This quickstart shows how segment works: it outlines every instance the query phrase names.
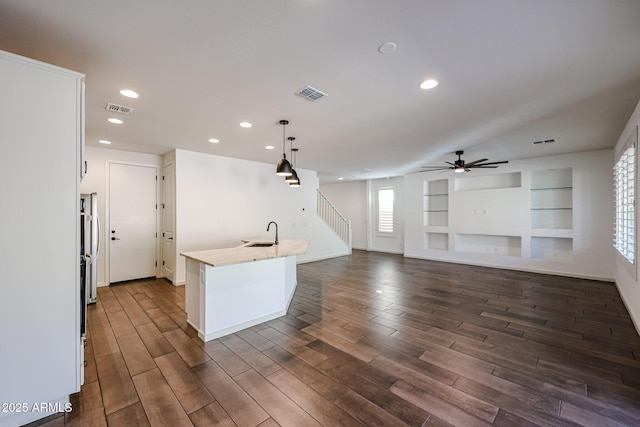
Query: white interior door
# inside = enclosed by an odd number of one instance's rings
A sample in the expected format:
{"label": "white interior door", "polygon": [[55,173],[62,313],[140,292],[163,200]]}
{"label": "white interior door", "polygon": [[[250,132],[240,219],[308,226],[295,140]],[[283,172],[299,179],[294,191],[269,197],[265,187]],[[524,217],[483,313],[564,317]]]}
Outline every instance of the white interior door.
{"label": "white interior door", "polygon": [[164,277],[172,282],[174,281],[175,261],[176,261],[174,231],[175,223],[174,219],[175,205],[175,180],[174,163],[163,166],[163,171],[162,192],[163,196],[162,225],[162,259],[163,273]]}
{"label": "white interior door", "polygon": [[110,283],[156,276],[156,240],[157,236],[156,211],[157,207],[156,190],[156,167],[111,163],[109,170],[109,229],[107,230],[109,246],[109,279]]}

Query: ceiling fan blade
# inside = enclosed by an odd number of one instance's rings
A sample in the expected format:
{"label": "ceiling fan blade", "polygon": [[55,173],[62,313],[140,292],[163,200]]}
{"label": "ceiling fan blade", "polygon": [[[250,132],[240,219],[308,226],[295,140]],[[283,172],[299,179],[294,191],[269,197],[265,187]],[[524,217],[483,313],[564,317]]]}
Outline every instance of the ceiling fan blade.
{"label": "ceiling fan blade", "polygon": [[469,166],[472,168],[498,168],[498,166],[488,165],[477,165],[473,166]]}
{"label": "ceiling fan blade", "polygon": [[418,171],[421,172],[440,171],[444,171],[453,169],[452,167],[436,166],[424,166],[421,168],[427,168],[424,170]]}
{"label": "ceiling fan blade", "polygon": [[455,164],[447,161],[445,161],[445,163],[455,167]]}
{"label": "ceiling fan blade", "polygon": [[484,162],[488,160],[488,159],[484,158],[486,159],[481,159],[467,163],[466,162],[466,166],[472,166],[478,163]]}
{"label": "ceiling fan blade", "polygon": [[[477,163],[473,165],[474,167],[481,166],[494,165],[501,164],[505,164],[509,162],[507,161],[496,161],[496,162],[478,163]],[[469,164],[466,165],[469,166]]]}

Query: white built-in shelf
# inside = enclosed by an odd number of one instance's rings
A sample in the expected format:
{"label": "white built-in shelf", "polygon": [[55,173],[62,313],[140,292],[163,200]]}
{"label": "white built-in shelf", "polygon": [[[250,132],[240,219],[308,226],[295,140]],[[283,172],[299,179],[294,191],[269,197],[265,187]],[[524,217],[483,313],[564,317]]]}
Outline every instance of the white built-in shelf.
{"label": "white built-in shelf", "polygon": [[520,236],[488,235],[490,234],[455,234],[455,251],[459,252],[474,253],[520,257],[522,252],[521,245],[522,240]]}
{"label": "white built-in shelf", "polygon": [[567,262],[572,260],[573,254],[573,238],[557,237],[541,237],[531,236],[531,258],[550,261]]}
{"label": "white built-in shelf", "polygon": [[437,227],[448,226],[448,208],[449,204],[448,183],[448,179],[439,179],[441,180],[427,181],[424,182],[424,226],[435,226]]}
{"label": "white built-in shelf", "polygon": [[482,176],[476,176],[456,178],[454,182],[454,187],[455,191],[463,191],[486,190],[497,189],[516,188],[520,188],[522,180],[520,172],[514,172],[512,173],[504,173]]}
{"label": "white built-in shelf", "polygon": [[426,249],[449,251],[449,234],[445,232],[425,232],[425,238],[424,245]]}
{"label": "white built-in shelf", "polygon": [[561,187],[553,187],[537,188],[533,188],[529,189],[532,191],[538,191],[557,190],[564,190],[571,189],[574,187],[568,186],[565,186]]}
{"label": "white built-in shelf", "polygon": [[573,203],[572,168],[564,168],[562,169],[554,169],[533,171],[531,174],[530,212],[532,229],[573,229]]}

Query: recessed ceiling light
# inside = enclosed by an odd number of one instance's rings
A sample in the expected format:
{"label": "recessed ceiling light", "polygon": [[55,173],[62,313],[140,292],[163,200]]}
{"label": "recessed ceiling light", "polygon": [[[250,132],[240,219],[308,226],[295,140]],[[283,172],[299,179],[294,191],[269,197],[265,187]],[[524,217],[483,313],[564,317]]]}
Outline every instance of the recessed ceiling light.
{"label": "recessed ceiling light", "polygon": [[110,118],[107,120],[111,123],[116,124],[122,124],[123,122],[122,120],[115,118]]}
{"label": "recessed ceiling light", "polygon": [[139,96],[139,94],[132,90],[126,89],[124,89],[120,91],[120,94],[126,97],[133,98],[138,98]]}
{"label": "recessed ceiling light", "polygon": [[343,177],[339,177],[338,180],[343,180],[344,178]]}
{"label": "recessed ceiling light", "polygon": [[242,122],[241,121],[240,126],[244,128],[248,128],[252,127],[252,124],[248,122]]}
{"label": "recessed ceiling light", "polygon": [[98,142],[102,144],[108,145],[111,144],[111,141],[105,140],[99,140]]}
{"label": "recessed ceiling light", "polygon": [[265,149],[269,150],[273,150],[275,147],[271,145],[267,145],[266,144]]}
{"label": "recessed ceiling light", "polygon": [[217,143],[221,142],[219,140],[215,138],[212,138],[208,140],[211,143]]}
{"label": "recessed ceiling light", "polygon": [[438,81],[433,79],[429,79],[424,81],[420,84],[420,88],[423,89],[430,89],[434,88],[438,85]]}

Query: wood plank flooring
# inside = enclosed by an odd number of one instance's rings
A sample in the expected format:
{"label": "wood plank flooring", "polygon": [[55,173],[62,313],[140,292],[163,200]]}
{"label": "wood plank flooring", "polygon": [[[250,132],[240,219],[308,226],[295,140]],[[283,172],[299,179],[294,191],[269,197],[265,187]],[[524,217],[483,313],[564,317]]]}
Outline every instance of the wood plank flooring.
{"label": "wood plank flooring", "polygon": [[404,258],[398,255],[356,251],[352,255],[298,266],[298,285],[288,315],[204,344],[186,322],[183,287],[174,287],[162,279],[137,281],[99,289],[98,303],[89,307],[86,382],[79,394],[72,396],[73,412],[48,418],[42,425],[51,426],[359,426],[640,426],[640,341],[615,286],[610,283]]}

